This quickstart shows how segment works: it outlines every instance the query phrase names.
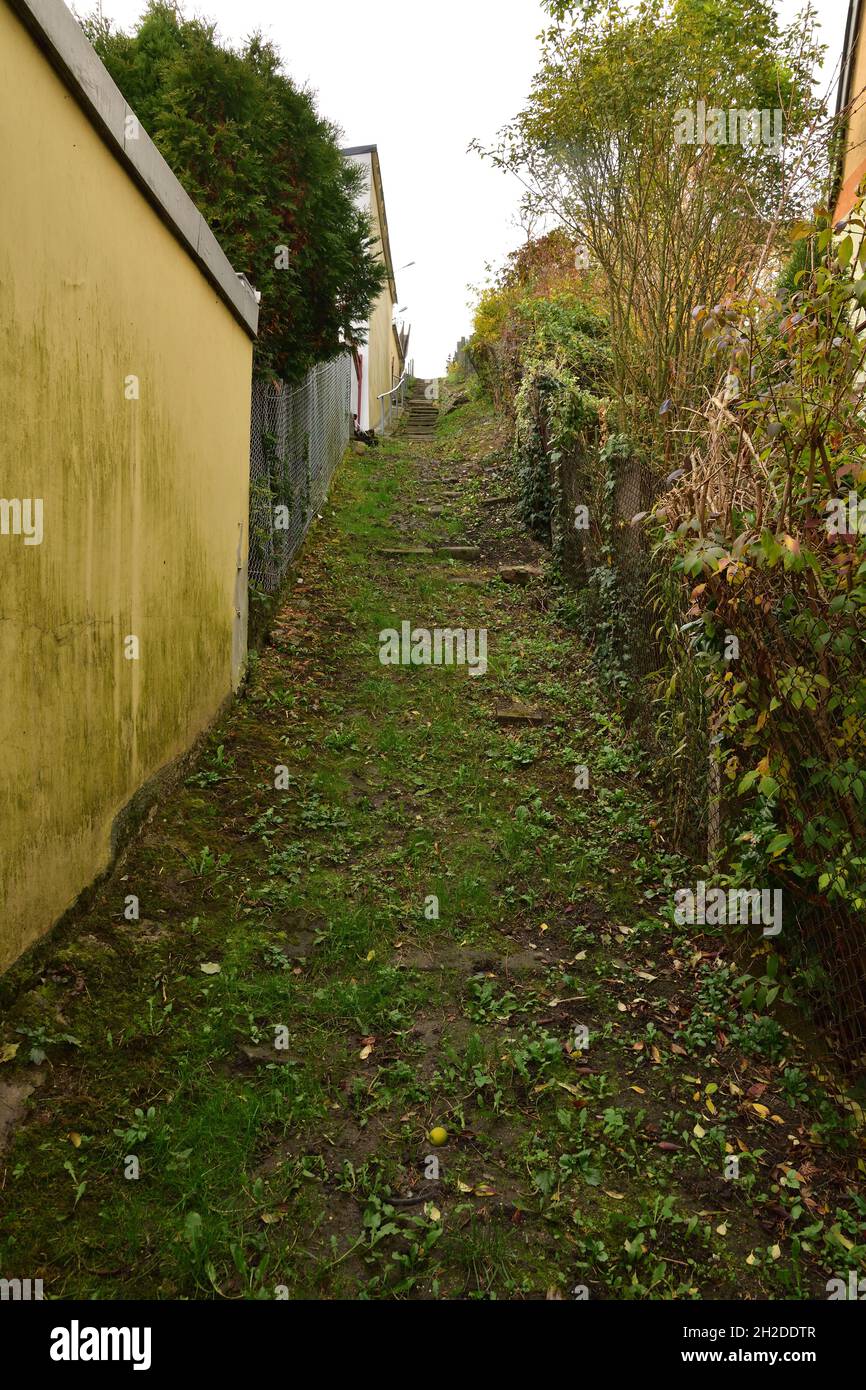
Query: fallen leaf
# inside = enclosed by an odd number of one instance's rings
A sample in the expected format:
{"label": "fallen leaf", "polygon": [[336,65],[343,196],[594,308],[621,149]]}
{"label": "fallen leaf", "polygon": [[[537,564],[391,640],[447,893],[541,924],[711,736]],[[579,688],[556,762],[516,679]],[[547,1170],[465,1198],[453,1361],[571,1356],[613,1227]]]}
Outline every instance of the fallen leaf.
{"label": "fallen leaf", "polygon": [[19,1050],[20,1044],[16,1043],[5,1043],[0,1048],[0,1063],[8,1061],[14,1058]]}
{"label": "fallen leaf", "polygon": [[577,1097],[583,1097],[579,1087],[572,1084],[559,1081],[555,1084],[562,1089]]}
{"label": "fallen leaf", "polygon": [[81,1144],[81,1135],[77,1132],[69,1132],[68,1138],[69,1140],[75,1148],[79,1148]]}
{"label": "fallen leaf", "polygon": [[199,968],[201,972],[207,975],[214,975],[221,972],[221,966],[217,963],[209,962],[207,963],[202,963]]}

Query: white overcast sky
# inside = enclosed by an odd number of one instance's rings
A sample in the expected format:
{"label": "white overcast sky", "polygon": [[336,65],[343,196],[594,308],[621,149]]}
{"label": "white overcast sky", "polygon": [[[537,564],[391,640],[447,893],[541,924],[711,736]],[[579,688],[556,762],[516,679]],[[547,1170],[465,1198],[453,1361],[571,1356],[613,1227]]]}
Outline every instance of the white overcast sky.
{"label": "white overcast sky", "polygon": [[[484,282],[486,263],[496,264],[525,238],[516,220],[521,187],[513,177],[495,171],[466,147],[474,137],[485,143],[521,108],[537,65],[537,37],[546,20],[538,0],[439,0],[434,4],[409,5],[400,0],[186,0],[184,13],[216,20],[222,40],[236,45],[257,27],[280,49],[288,75],[315,91],[320,112],[343,129],[345,146],[376,144],[379,149],[394,265],[417,264],[397,274],[399,302],[412,326],[412,352],[417,376],[440,374],[459,337],[471,330],[470,287]],[[815,0],[830,51],[827,68],[833,71],[841,48],[848,0]],[[102,0],[104,15],[122,29],[131,29],[145,7],[144,0]],[[777,9],[787,21],[802,9],[800,0],[777,0]],[[77,0],[76,11],[90,13],[97,0]]]}

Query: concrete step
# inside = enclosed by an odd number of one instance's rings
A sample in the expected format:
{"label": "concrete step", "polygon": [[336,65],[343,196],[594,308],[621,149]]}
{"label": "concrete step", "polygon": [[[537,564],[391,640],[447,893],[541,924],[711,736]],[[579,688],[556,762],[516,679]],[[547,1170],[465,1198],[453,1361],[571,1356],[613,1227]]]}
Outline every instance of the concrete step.
{"label": "concrete step", "polygon": [[494,716],[498,723],[505,725],[544,725],[547,721],[547,713],[544,709],[514,704],[510,705],[500,704],[495,709]]}
{"label": "concrete step", "polygon": [[437,553],[442,554],[455,559],[478,560],[482,557],[479,547],[469,545],[453,544],[443,544],[437,546]]}

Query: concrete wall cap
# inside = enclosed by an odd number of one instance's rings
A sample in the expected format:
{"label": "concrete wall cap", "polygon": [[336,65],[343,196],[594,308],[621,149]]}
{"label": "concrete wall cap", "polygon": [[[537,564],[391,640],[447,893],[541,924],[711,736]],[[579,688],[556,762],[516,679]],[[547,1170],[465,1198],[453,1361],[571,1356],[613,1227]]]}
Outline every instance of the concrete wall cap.
{"label": "concrete wall cap", "polygon": [[6,0],[33,37],[98,132],[165,223],[250,337],[256,337],[259,309],[255,292],[247,280],[236,273],[208,224],[141,125],[127,120],[134,115],[68,7],[60,0]]}

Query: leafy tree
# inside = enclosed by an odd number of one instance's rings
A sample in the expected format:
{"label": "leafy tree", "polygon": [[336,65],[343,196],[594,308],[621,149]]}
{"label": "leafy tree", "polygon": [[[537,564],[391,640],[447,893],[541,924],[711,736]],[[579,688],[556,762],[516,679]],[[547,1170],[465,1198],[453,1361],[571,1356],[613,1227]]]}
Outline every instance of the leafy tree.
{"label": "leafy tree", "polygon": [[256,360],[258,372],[297,381],[315,363],[337,355],[368,313],[385,280],[367,215],[356,206],[360,173],[339,154],[337,129],[318,115],[310,93],[298,90],[280,69],[280,53],[256,33],[237,51],[220,44],[214,23],[185,17],[166,0],[152,0],[133,34],[113,31],[109,22],[92,15],[83,25],[90,41],[142,124],[212,228],[235,268],[244,272],[262,296]]}
{"label": "leafy tree", "polygon": [[[824,155],[824,143],[816,138],[823,110],[813,94],[812,78],[820,53],[809,17],[786,30],[779,27],[771,0],[676,0],[546,0],[553,23],[543,36],[542,59],[528,103],[487,156],[523,178],[532,210],[552,213],[587,249],[606,286],[615,364],[614,388],[624,428],[648,441],[664,432],[657,416],[666,399],[677,403],[702,377],[707,361],[703,336],[690,314],[695,304],[711,304],[771,263],[778,246],[770,237],[781,207],[792,217],[813,193]],[[782,111],[783,143],[767,143],[737,120],[733,141],[729,111]],[[697,138],[698,102],[726,114],[724,138]],[[696,118],[691,136],[681,117],[690,110]]]}

